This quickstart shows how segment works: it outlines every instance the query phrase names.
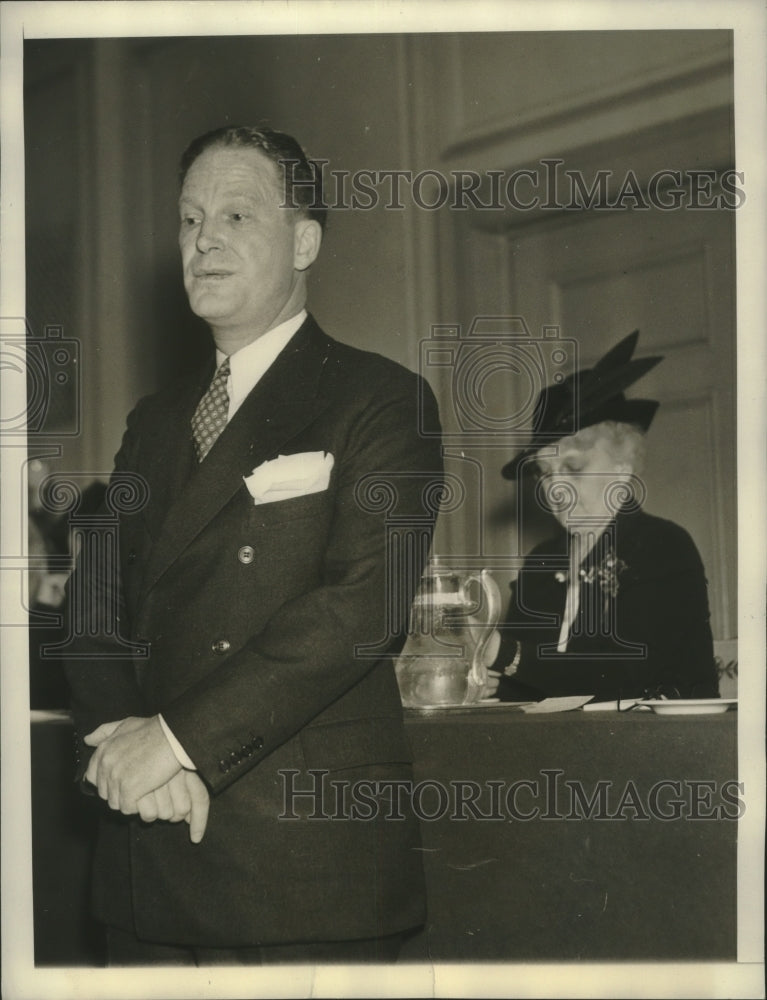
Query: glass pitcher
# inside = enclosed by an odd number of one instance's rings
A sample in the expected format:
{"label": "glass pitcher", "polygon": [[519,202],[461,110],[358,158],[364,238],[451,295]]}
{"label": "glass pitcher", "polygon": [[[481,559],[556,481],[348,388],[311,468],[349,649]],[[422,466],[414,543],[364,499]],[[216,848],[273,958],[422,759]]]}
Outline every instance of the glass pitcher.
{"label": "glass pitcher", "polygon": [[[413,604],[408,640],[396,664],[396,674],[403,705],[407,707],[440,707],[472,704],[480,700],[487,677],[484,656],[500,616],[501,600],[499,589],[489,572],[469,573],[443,566],[438,559],[433,559],[421,582],[421,586]],[[478,584],[479,602],[471,598],[471,583]]]}

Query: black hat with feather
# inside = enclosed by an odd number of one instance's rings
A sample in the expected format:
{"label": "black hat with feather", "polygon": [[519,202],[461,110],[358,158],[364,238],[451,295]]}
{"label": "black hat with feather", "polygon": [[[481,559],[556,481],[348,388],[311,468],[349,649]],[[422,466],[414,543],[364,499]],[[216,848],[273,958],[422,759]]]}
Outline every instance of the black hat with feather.
{"label": "black hat with feather", "polygon": [[574,434],[587,427],[606,421],[626,422],[647,431],[659,406],[658,401],[643,399],[627,399],[623,392],[662,360],[660,356],[631,360],[640,331],[634,331],[611,349],[591,368],[577,371],[556,384],[546,387],[540,392],[534,408],[532,437],[525,449],[502,468],[502,475],[509,479],[515,479],[521,463],[545,445]]}

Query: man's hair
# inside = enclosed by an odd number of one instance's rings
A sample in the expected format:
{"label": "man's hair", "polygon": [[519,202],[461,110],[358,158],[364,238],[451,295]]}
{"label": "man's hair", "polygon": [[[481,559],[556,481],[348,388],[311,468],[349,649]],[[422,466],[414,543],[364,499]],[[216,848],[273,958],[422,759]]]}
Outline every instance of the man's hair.
{"label": "man's hair", "polygon": [[212,147],[252,148],[261,152],[274,163],[283,179],[285,202],[287,206],[295,207],[305,216],[318,222],[324,230],[326,224],[327,210],[323,200],[321,165],[308,159],[300,144],[292,136],[265,126],[240,126],[223,126],[202,135],[191,142],[181,157],[179,175],[181,186],[193,162],[206,150]]}

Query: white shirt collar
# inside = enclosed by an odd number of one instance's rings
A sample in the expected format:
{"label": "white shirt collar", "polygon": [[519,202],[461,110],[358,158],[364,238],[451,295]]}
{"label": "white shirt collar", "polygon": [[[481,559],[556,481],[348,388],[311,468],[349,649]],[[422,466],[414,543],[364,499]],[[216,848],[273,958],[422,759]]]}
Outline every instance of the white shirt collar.
{"label": "white shirt collar", "polygon": [[[230,374],[227,387],[229,398],[228,420],[230,420],[249,393],[260,380],[303,323],[307,316],[306,310],[302,309],[299,313],[270,330],[251,343],[240,349],[230,356]],[[220,367],[227,356],[217,349],[216,354],[216,367]]]}

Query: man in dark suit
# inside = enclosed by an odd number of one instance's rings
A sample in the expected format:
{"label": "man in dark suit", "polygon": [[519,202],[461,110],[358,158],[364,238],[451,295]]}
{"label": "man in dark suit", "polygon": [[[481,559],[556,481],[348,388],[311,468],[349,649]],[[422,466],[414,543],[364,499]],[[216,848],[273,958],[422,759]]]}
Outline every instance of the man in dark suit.
{"label": "man in dark suit", "polygon": [[[107,925],[110,962],[258,962],[392,959],[402,932],[424,922],[424,897],[416,821],[405,805],[391,802],[396,782],[410,779],[410,759],[391,659],[402,645],[406,613],[428,551],[435,513],[427,504],[442,476],[439,442],[419,435],[419,405],[430,424],[436,420],[433,395],[418,377],[382,357],[342,345],[328,337],[304,310],[307,272],[319,253],[324,221],[319,177],[294,139],[271,130],[231,126],[193,141],[182,161],[180,245],[189,304],[211,327],[217,355],[201,375],[143,400],[130,415],[112,485],[143,479],[149,503],[121,519],[117,594],[106,573],[80,571],[72,590],[89,608],[115,604],[121,634],[135,644],[135,661],[109,658],[111,639],[95,628],[68,663],[76,726],[83,739],[80,775],[105,801],[94,868],[94,913]],[[364,787],[370,808],[355,812],[338,799],[341,782],[352,797]]]}

